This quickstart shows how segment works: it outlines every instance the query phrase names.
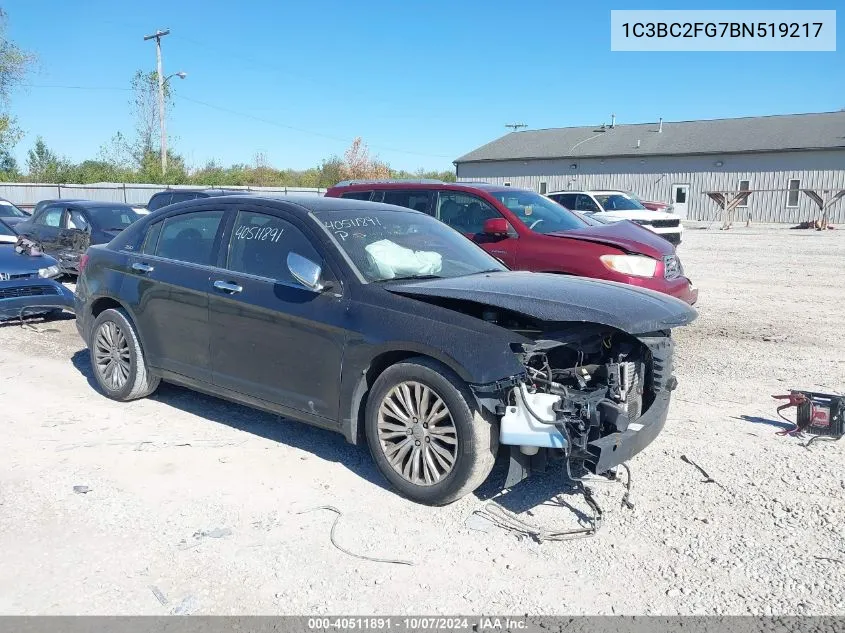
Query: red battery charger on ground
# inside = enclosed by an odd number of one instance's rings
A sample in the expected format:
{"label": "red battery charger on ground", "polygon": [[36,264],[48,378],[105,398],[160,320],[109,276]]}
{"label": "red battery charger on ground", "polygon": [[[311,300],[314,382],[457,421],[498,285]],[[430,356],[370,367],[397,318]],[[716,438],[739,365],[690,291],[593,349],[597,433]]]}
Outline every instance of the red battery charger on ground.
{"label": "red battery charger on ground", "polygon": [[784,417],[780,412],[785,409],[793,406],[797,408],[795,428],[785,432],[782,434],[792,434],[802,432],[806,432],[817,435],[839,438],[845,434],[845,397],[837,395],[798,390],[791,390],[789,395],[774,395],[775,399],[788,399],[789,402],[776,408],[780,416]]}

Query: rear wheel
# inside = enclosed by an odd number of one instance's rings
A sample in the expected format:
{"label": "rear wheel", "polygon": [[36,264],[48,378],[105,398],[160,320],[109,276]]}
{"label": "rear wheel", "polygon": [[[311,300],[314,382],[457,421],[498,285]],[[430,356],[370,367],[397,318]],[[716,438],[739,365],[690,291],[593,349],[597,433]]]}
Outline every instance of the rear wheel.
{"label": "rear wheel", "polygon": [[498,425],[485,418],[466,384],[447,367],[428,358],[418,357],[389,367],[377,379],[368,398],[366,417],[366,435],[371,452],[381,472],[401,494],[415,501],[436,506],[453,502],[478,487],[488,476],[493,466],[498,445]]}
{"label": "rear wheel", "polygon": [[95,379],[102,392],[109,398],[120,401],[128,401],[148,396],[157,389],[160,379],[149,373],[137,333],[128,316],[122,309],[109,309],[102,312],[96,319],[93,325],[89,348],[91,363]]}

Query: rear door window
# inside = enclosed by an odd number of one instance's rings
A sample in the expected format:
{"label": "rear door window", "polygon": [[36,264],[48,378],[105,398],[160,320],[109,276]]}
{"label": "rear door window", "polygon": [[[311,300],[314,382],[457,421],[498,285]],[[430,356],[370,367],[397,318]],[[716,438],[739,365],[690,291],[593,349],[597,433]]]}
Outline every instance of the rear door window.
{"label": "rear door window", "polygon": [[568,209],[575,210],[576,194],[555,194],[550,197],[557,202]]}
{"label": "rear door window", "polygon": [[296,226],[278,216],[252,211],[239,211],[229,241],[226,267],[232,271],[291,283],[295,281],[288,270],[287,257],[289,253],[294,252],[316,263],[325,269],[322,259],[310,241]]}
{"label": "rear door window", "polygon": [[489,219],[504,217],[493,206],[484,200],[474,195],[458,192],[440,192],[438,204],[438,219],[464,234],[478,234],[483,232],[484,222]]}
{"label": "rear door window", "polygon": [[602,210],[592,198],[591,196],[584,194],[578,194],[576,200],[574,209],[583,212],[600,212]]}
{"label": "rear door window", "polygon": [[383,192],[383,203],[396,205],[433,215],[431,202],[433,197],[433,191],[391,190],[387,190]]}
{"label": "rear door window", "polygon": [[200,195],[196,192],[173,192],[171,200],[169,204],[175,204],[181,202],[197,199]]}
{"label": "rear door window", "polygon": [[368,201],[373,193],[372,191],[351,191],[342,194],[340,198]]}
{"label": "rear door window", "polygon": [[199,211],[169,218],[164,221],[160,236],[156,248],[156,256],[180,261],[204,265],[212,265],[214,258],[214,244],[224,213],[223,211]]}
{"label": "rear door window", "polygon": [[50,207],[43,210],[36,219],[35,223],[45,226],[58,228],[60,227],[64,208],[60,206]]}
{"label": "rear door window", "polygon": [[168,205],[170,203],[173,194],[170,192],[162,192],[153,196],[149,202],[147,208],[151,211],[153,211]]}

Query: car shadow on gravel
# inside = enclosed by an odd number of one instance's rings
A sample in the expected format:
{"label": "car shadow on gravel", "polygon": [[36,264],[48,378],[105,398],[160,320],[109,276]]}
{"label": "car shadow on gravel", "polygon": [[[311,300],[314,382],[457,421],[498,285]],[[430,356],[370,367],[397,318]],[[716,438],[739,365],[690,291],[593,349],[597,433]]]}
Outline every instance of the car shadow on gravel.
{"label": "car shadow on gravel", "polygon": [[572,513],[583,524],[589,523],[591,519],[583,510],[570,503],[568,499],[583,499],[583,493],[578,483],[569,478],[563,461],[551,462],[544,472],[537,472],[508,490],[503,490],[509,463],[507,447],[501,447],[496,464],[490,476],[474,493],[481,501],[495,500],[497,504],[515,514],[527,513],[531,517],[531,511],[539,506],[558,507]]}
{"label": "car shadow on gravel", "polygon": [[[149,398],[188,413],[282,444],[305,451],[323,459],[341,464],[358,476],[369,482],[386,490],[390,490],[387,482],[378,471],[365,445],[351,445],[338,433],[312,426],[188,389],[162,382],[154,394]],[[88,351],[84,348],[72,356],[72,364],[85,377],[92,388],[97,389]]]}

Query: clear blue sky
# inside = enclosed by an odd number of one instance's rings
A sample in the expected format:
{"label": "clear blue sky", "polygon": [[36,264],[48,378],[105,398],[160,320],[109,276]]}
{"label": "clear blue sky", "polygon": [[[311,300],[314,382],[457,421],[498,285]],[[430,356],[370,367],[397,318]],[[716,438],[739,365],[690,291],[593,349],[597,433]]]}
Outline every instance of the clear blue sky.
{"label": "clear blue sky", "polygon": [[[178,95],[276,123],[270,124],[208,107],[178,97],[168,119],[172,145],[195,167],[213,158],[225,163],[250,162],[260,150],[275,167],[305,168],[344,150],[352,136],[362,136],[373,151],[396,168],[449,168],[453,159],[505,133],[504,123],[523,122],[534,128],[600,124],[616,113],[617,123],[712,118],[845,109],[845,29],[839,26],[837,53],[610,53],[610,9],[685,9],[687,3],[536,0],[441,1],[287,2],[276,0],[197,0],[126,2],[98,0],[5,0],[13,40],[39,55],[39,67],[28,82],[39,85],[126,87],[136,69],[155,69],[154,44],[141,38],[161,27],[173,32],[163,40],[165,72],[187,71],[188,78],[173,85]],[[93,156],[116,131],[132,132],[128,91],[29,87],[15,94],[12,107],[27,135],[15,151],[22,165],[37,133],[56,151],[75,160]],[[694,8],[804,8],[801,2],[703,2]],[[814,8],[844,8],[829,0]]]}

